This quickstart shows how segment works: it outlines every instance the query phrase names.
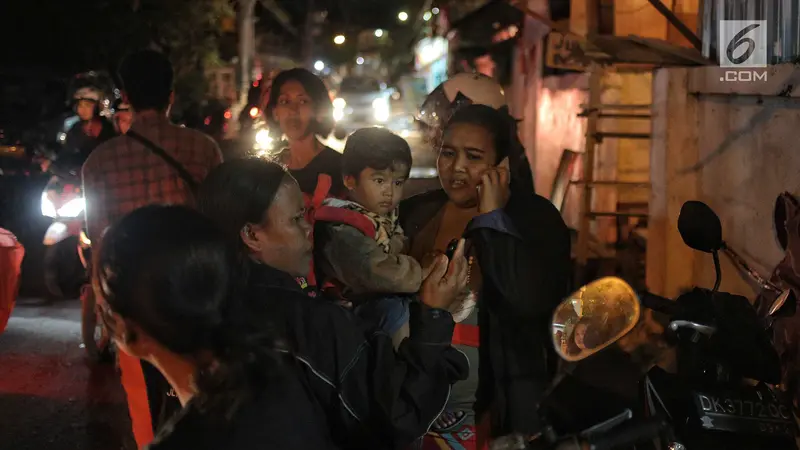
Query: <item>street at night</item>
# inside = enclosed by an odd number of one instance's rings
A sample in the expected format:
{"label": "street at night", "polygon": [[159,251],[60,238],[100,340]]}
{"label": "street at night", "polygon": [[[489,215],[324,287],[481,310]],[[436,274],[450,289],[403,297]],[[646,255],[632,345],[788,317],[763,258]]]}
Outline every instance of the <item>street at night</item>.
{"label": "street at night", "polygon": [[0,164],[0,450],[800,450],[800,152],[796,151],[800,111],[800,0],[8,0],[0,8]]}
{"label": "street at night", "polygon": [[4,449],[81,450],[135,450],[124,394],[117,375],[112,364],[92,366],[86,363],[86,355],[80,344],[80,305],[77,299],[48,304],[39,299],[19,299],[8,327],[0,339],[0,440]]}

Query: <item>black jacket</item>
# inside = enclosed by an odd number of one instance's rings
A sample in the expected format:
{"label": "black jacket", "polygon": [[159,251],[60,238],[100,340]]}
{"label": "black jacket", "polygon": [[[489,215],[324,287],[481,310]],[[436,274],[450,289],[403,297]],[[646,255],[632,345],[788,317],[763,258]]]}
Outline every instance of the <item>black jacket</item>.
{"label": "black jacket", "polygon": [[[546,199],[533,193],[522,193],[512,184],[512,195],[505,209],[475,218],[466,229],[465,236],[476,251],[483,279],[478,320],[480,329],[479,380],[475,409],[477,414],[491,412],[492,435],[496,437],[515,432],[535,434],[540,429],[536,406],[554,373],[557,363],[549,331],[553,311],[563,297],[569,294],[571,274],[570,233],[557,209]],[[447,199],[445,191],[437,190],[410,198],[401,203],[400,215],[401,225],[411,240],[442,209]]]}
{"label": "black jacket", "polygon": [[284,450],[335,449],[331,441],[325,418],[297,371],[288,366],[276,370],[287,369],[285,376],[280,378],[280,382],[274,381],[255,397],[243,404],[229,421],[213,419],[199,408],[194,398],[161,428],[148,450],[247,450],[267,448]]}
{"label": "black jacket", "polygon": [[100,134],[96,137],[92,137],[85,134],[83,130],[84,122],[82,121],[77,122],[66,134],[64,146],[69,152],[73,152],[81,154],[85,158],[99,145],[116,136],[116,132],[112,124],[104,118],[101,117],[97,120],[100,120],[102,127]]}
{"label": "black jacket", "polygon": [[334,442],[343,449],[404,449],[427,432],[446,404],[452,383],[466,378],[469,364],[465,356],[450,346],[454,324],[449,312],[425,307],[418,302],[411,305],[410,334],[395,353],[390,336],[362,322],[349,311],[322,297],[312,298],[301,290],[293,277],[264,265],[254,265],[251,275],[249,298],[262,310],[259,314],[268,314],[280,333],[287,337],[297,359],[304,366],[309,385],[326,414]]}

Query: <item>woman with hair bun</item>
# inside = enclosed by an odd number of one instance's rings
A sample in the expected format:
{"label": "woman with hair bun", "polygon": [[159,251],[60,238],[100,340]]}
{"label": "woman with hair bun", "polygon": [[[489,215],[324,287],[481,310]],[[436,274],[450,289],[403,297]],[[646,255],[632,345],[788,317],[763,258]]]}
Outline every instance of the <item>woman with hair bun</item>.
{"label": "woman with hair bun", "polygon": [[239,293],[240,277],[237,270],[237,252],[213,223],[195,211],[180,206],[149,206],[134,211],[109,230],[102,243],[95,265],[94,286],[101,318],[120,349],[155,366],[170,383],[183,409],[158,431],[150,449],[235,449],[272,448],[304,450],[333,448],[325,422],[301,381],[293,362],[286,354],[284,345],[262,320],[257,327],[251,326],[252,313]]}

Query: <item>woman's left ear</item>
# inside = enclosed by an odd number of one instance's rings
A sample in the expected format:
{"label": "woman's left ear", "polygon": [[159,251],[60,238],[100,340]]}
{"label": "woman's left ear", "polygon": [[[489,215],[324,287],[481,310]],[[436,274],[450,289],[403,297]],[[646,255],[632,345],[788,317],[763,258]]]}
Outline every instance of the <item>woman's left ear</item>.
{"label": "woman's left ear", "polygon": [[260,243],[258,242],[258,238],[254,230],[252,225],[246,224],[240,232],[240,237],[245,245],[252,250],[257,252],[260,251]]}

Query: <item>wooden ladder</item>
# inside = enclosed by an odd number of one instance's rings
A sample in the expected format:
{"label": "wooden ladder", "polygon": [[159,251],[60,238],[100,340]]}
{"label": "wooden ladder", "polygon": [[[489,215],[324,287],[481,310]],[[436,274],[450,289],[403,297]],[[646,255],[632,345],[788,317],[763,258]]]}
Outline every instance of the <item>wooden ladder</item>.
{"label": "wooden ladder", "polygon": [[[600,130],[600,120],[606,119],[641,120],[651,121],[651,104],[628,105],[622,104],[601,104],[602,81],[605,69],[594,63],[590,69],[589,88],[589,105],[582,105],[583,110],[579,115],[587,118],[586,135],[583,158],[583,179],[570,183],[582,186],[582,196],[579,213],[579,225],[577,237],[575,280],[580,286],[591,280],[586,280],[586,268],[592,248],[591,227],[595,219],[603,217],[615,217],[619,219],[647,218],[647,212],[603,211],[593,211],[592,206],[594,188],[600,186],[622,188],[649,188],[650,182],[634,182],[614,180],[597,180],[595,175],[596,153],[598,146],[605,138],[631,140],[629,139],[646,140],[651,139],[651,133],[637,133]],[[595,248],[594,254],[603,252]],[[610,255],[600,254],[601,257]]]}

